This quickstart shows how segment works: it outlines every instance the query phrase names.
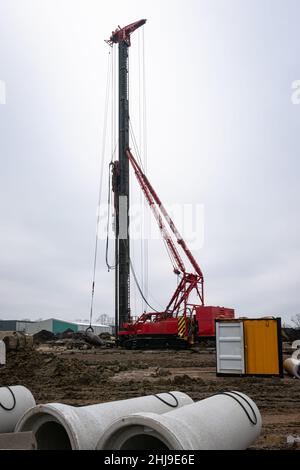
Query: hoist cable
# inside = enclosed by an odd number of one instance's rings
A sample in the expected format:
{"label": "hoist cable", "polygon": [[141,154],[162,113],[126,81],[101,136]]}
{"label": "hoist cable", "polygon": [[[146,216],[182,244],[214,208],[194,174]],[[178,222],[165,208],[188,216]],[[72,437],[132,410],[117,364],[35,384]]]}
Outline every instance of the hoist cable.
{"label": "hoist cable", "polygon": [[105,259],[108,270],[109,271],[115,269],[116,269],[117,264],[116,263],[116,259],[114,265],[110,265],[109,260],[108,262],[109,254],[109,230],[110,222],[111,206],[112,192],[111,177],[112,179],[111,172],[111,167],[113,164],[116,150],[118,145],[118,140],[117,142],[111,156],[111,161],[109,165],[108,180],[108,186],[107,207],[107,215],[106,236],[106,240]]}
{"label": "hoist cable", "polygon": [[164,242],[167,253],[173,267],[173,270],[177,269],[176,266],[176,261],[174,257],[174,256],[169,248],[167,243],[165,239],[163,237],[163,242]]}
{"label": "hoist cable", "polygon": [[[147,155],[148,151],[147,146],[147,118],[146,85],[146,66],[145,53],[145,49],[144,26],[141,30],[142,38],[142,66],[143,88],[143,136],[144,152],[143,150],[145,172],[147,173]],[[147,236],[148,234],[148,227],[147,220],[149,220],[147,216],[148,212],[144,211],[144,232],[145,234],[144,251],[145,260],[144,258],[145,282],[145,294],[147,298],[149,288],[149,263],[148,240]]]}
{"label": "hoist cable", "polygon": [[109,229],[110,221],[111,201],[111,173],[110,169],[112,165],[112,161],[109,165],[109,169],[108,186],[108,201],[107,199],[108,207],[107,225],[106,232],[106,250],[105,257],[106,263],[108,270],[109,271],[116,268],[116,262],[115,265],[110,265],[109,261],[108,261],[109,241]]}
{"label": "hoist cable", "polygon": [[[139,165],[142,170],[144,175],[146,175],[145,174],[141,160],[140,154],[138,149],[134,132],[131,122],[132,121],[129,121],[131,136],[132,136],[132,140],[136,154]],[[163,240],[169,257],[172,265],[175,270],[177,265],[176,261],[167,244],[163,236]],[[169,234],[170,239],[172,240],[171,236]]]}
{"label": "hoist cable", "polygon": [[[133,290],[134,308],[134,312],[137,312],[137,289],[135,281],[133,284]],[[130,250],[131,255],[132,253],[132,259],[135,260],[135,243],[131,243]],[[130,200],[132,200],[132,185],[130,185]]]}
{"label": "hoist cable", "polygon": [[113,47],[112,54],[112,68],[111,89],[112,98],[111,117],[111,152],[114,157],[116,146],[117,146],[116,141],[117,141],[116,136],[116,72],[115,74],[116,66],[116,49],[117,48]]}
{"label": "hoist cable", "polygon": [[129,119],[129,129],[132,140],[136,154],[137,162],[138,160],[139,165],[143,171],[143,173],[145,173],[144,166],[142,162],[139,149],[137,143],[136,138],[131,121],[130,116]]}
{"label": "hoist cable", "polygon": [[98,242],[99,231],[100,213],[100,209],[102,193],[103,174],[104,166],[104,161],[106,145],[106,135],[107,131],[108,111],[109,97],[110,79],[110,58],[111,56],[109,51],[108,60],[107,76],[106,85],[106,92],[105,101],[104,116],[102,138],[102,148],[100,165],[99,186],[98,198],[97,213],[96,230],[95,245],[93,266],[92,287],[91,292],[90,315],[89,322],[89,326],[91,329],[92,322],[94,301],[95,287],[96,270],[97,266]]}
{"label": "hoist cable", "polygon": [[[138,111],[139,123],[139,147],[142,158],[143,154],[142,150],[143,148],[142,119],[142,112],[141,85],[141,29],[138,32],[138,105],[139,113]],[[144,214],[143,195],[140,191],[140,210],[141,208],[140,215],[141,228],[140,233],[141,233],[140,242],[140,257],[141,287],[144,293],[145,288],[144,277],[144,239],[143,241],[144,235]],[[142,311],[146,311],[146,304],[142,303]]]}
{"label": "hoist cable", "polygon": [[133,276],[134,279],[137,287],[140,293],[140,294],[145,302],[154,312],[159,313],[161,313],[160,312],[151,306],[144,295],[137,278],[133,265],[131,260],[130,258],[130,263],[131,269]]}

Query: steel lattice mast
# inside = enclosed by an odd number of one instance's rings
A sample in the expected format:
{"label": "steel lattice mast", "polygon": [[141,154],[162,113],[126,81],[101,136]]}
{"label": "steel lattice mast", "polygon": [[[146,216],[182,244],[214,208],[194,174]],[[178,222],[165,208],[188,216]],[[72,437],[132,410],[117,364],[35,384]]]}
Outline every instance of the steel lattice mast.
{"label": "steel lattice mast", "polygon": [[117,163],[114,167],[115,217],[115,257],[116,263],[115,286],[115,315],[116,335],[123,325],[130,320],[130,250],[129,227],[129,163],[126,152],[129,147],[129,114],[128,91],[128,49],[131,45],[130,38],[131,34],[138,28],[145,24],[146,20],[142,19],[123,28],[119,27],[112,34],[110,38],[107,42],[112,46],[117,42],[119,50],[119,158]]}

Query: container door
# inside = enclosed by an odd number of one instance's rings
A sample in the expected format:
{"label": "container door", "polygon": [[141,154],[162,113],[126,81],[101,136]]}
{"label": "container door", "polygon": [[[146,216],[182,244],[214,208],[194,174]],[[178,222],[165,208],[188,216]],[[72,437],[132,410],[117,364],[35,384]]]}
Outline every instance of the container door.
{"label": "container door", "polygon": [[244,345],[243,322],[236,322],[216,321],[216,341],[217,363],[217,374],[245,374]]}
{"label": "container door", "polygon": [[277,319],[259,319],[255,320],[244,320],[245,336],[246,374],[273,375],[280,375],[280,358],[278,346],[278,324]]}

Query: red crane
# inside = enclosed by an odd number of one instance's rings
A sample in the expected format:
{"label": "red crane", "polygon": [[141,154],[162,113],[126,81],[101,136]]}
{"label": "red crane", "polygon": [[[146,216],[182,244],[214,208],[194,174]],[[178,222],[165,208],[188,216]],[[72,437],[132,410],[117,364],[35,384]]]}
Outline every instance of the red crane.
{"label": "red crane", "polygon": [[[129,149],[129,108],[128,85],[128,49],[131,44],[131,34],[147,22],[144,18],[112,32],[110,39],[106,41],[110,46],[118,43],[119,51],[119,158],[113,165],[113,186],[116,223],[116,235],[115,252],[116,266],[115,301],[116,332],[120,344],[129,347],[185,346],[201,336],[214,336],[214,319],[221,316],[234,317],[234,310],[225,308],[204,306],[204,280],[202,271],[177,229],[154,189]],[[131,321],[130,308],[130,245],[128,229],[129,223],[129,207],[127,203],[126,211],[127,229],[126,238],[119,240],[119,200],[121,196],[129,201],[129,163],[132,166],[140,186],[157,221],[162,236],[165,242],[174,266],[174,272],[180,276],[180,281],[164,311],[158,312],[143,313],[136,321]],[[187,272],[182,258],[179,252],[180,246],[192,266],[192,272]],[[196,299],[195,304],[190,301],[192,293]],[[170,231],[176,239],[177,244],[173,241]]]}
{"label": "red crane", "polygon": [[[201,268],[190,251],[156,192],[129,149],[126,149],[126,155],[133,169],[138,182],[154,215],[173,262],[175,274],[180,275],[181,279],[165,310],[161,312],[144,312],[136,321],[124,323],[123,328],[119,333],[119,343],[127,348],[144,347],[185,347],[198,339],[203,333],[207,336],[214,336],[214,321],[216,317],[224,317],[231,318],[235,315],[232,309],[204,306],[204,278]],[[182,249],[193,268],[193,272],[187,272],[183,260],[169,231],[175,236],[177,243]],[[190,297],[192,293],[196,294],[197,303],[190,303]]]}

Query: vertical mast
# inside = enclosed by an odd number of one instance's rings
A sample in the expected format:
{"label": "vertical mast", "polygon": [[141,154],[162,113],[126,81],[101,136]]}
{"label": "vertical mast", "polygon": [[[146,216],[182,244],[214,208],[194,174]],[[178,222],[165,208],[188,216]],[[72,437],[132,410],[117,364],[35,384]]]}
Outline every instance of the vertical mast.
{"label": "vertical mast", "polygon": [[117,233],[118,236],[116,248],[118,252],[118,280],[119,327],[121,330],[123,322],[128,322],[130,318],[130,273],[129,269],[130,261],[130,245],[128,228],[129,224],[129,162],[125,151],[129,148],[129,116],[128,93],[128,45],[126,41],[119,42],[119,182],[118,205],[117,224],[118,228]]}
{"label": "vertical mast", "polygon": [[115,198],[115,232],[116,236],[115,245],[115,258],[116,262],[115,285],[115,316],[116,336],[124,324],[130,320],[130,251],[129,228],[129,163],[126,152],[129,148],[129,115],[128,92],[128,49],[131,45],[130,40],[130,35],[138,28],[146,23],[146,19],[142,19],[123,28],[119,27],[113,32],[108,42],[112,47],[114,43],[119,44],[119,158],[114,167],[114,172],[115,182],[114,186]]}

